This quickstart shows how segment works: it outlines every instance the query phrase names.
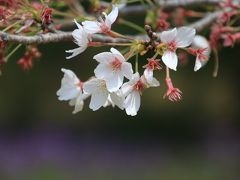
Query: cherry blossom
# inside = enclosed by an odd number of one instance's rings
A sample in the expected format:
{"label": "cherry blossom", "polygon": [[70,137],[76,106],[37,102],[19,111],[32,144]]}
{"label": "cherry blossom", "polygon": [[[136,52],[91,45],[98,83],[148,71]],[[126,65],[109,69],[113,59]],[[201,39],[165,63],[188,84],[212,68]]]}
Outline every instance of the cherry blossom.
{"label": "cherry blossom", "polygon": [[100,20],[98,21],[86,21],[82,22],[83,25],[85,30],[90,34],[101,33],[106,33],[106,34],[110,33],[112,24],[114,23],[117,18],[118,14],[118,7],[113,5],[112,10],[108,15],[105,13],[103,13],[103,14],[105,18],[104,21],[100,16]]}
{"label": "cherry blossom", "polygon": [[93,110],[94,111],[98,110],[98,109],[106,104],[109,99],[111,100],[113,104],[117,105],[120,109],[123,109],[123,105],[124,97],[123,99],[121,95],[116,92],[110,93],[107,88],[106,85],[106,81],[101,79],[95,78],[93,78],[88,81],[84,83],[83,88],[84,93],[91,95],[91,98],[89,108]]}
{"label": "cherry blossom", "polygon": [[160,85],[158,81],[154,78],[154,84],[148,84],[146,81],[145,77],[143,76],[140,77],[139,73],[138,72],[133,75],[131,80],[123,84],[121,88],[122,95],[126,98],[124,102],[124,105],[127,115],[135,116],[137,113],[140,107],[141,101],[141,94],[144,88],[151,87],[155,87]]}
{"label": "cherry blossom", "polygon": [[160,38],[162,42],[166,45],[166,49],[163,54],[162,59],[162,60],[167,67],[176,71],[176,69],[178,62],[178,58],[176,54],[177,47],[178,48],[184,48],[190,45],[192,42],[196,32],[196,30],[192,28],[188,27],[179,27],[181,28],[176,29],[178,28],[171,29],[173,30],[164,31],[160,34]]}
{"label": "cherry blossom", "polygon": [[132,66],[130,63],[126,62],[126,60],[121,53],[117,50],[113,48],[110,49],[111,52],[103,52],[98,54],[93,57],[95,59],[99,62],[99,64],[94,71],[96,77],[102,79],[106,81],[106,86],[108,90],[108,91],[112,92],[116,91],[120,88],[123,83],[124,77],[125,77],[130,80],[133,74]]}
{"label": "cherry blossom", "polygon": [[83,88],[82,90],[83,82],[80,81],[73,71],[66,69],[61,69],[64,74],[64,77],[62,78],[61,87],[57,92],[58,99],[61,101],[68,101],[70,100],[69,104],[72,106],[75,106],[73,113],[77,113],[77,112],[82,110],[84,103],[84,101],[89,95],[83,93]]}
{"label": "cherry blossom", "polygon": [[74,39],[75,44],[76,44],[80,47],[78,48],[77,48],[70,50],[65,51],[68,53],[72,53],[73,54],[65,58],[68,59],[72,58],[78,55],[86,50],[90,41],[90,37],[88,33],[87,33],[83,27],[83,26],[76,22],[78,21],[74,20],[75,24],[77,25],[78,29],[75,29],[72,33],[72,35]]}
{"label": "cherry blossom", "polygon": [[205,37],[198,35],[196,35],[193,40],[192,45],[193,49],[191,48],[190,47],[188,52],[196,56],[195,66],[194,67],[194,71],[197,71],[206,64],[209,58],[211,50],[210,45],[208,41]]}
{"label": "cherry blossom", "polygon": [[161,60],[157,59],[149,58],[148,60],[148,64],[143,67],[147,68],[144,70],[144,76],[147,82],[147,83],[152,84],[154,84],[154,80],[155,81],[153,76],[153,72],[154,70],[158,70],[162,69],[161,64],[158,62]]}

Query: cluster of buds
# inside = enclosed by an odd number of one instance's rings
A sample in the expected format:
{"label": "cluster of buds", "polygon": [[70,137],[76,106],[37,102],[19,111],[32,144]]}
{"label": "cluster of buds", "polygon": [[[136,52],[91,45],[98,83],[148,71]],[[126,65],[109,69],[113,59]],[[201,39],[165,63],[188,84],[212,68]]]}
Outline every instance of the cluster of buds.
{"label": "cluster of buds", "polygon": [[29,46],[28,48],[27,46],[27,49],[24,55],[21,59],[19,59],[17,63],[22,69],[26,71],[31,69],[33,66],[33,62],[36,58],[37,59],[41,57],[41,54],[37,48],[33,46]]}
{"label": "cluster of buds", "polygon": [[[162,70],[163,66],[159,63],[162,61],[166,68],[166,84],[168,89],[164,96],[171,101],[178,101],[182,98],[180,89],[174,87],[170,75],[170,70],[176,71],[178,62],[177,49],[181,49],[192,55],[196,56],[195,71],[199,70],[209,58],[208,50],[209,46],[208,42],[201,36],[195,36],[195,29],[188,27],[182,27],[164,31],[158,34],[152,30],[150,26],[144,26],[149,37],[149,41],[139,41],[125,36],[111,30],[111,26],[117,18],[118,14],[118,6],[113,6],[111,11],[108,15],[104,13],[104,20],[101,16],[99,21],[84,21],[80,23],[75,21],[77,28],[72,33],[75,43],[80,47],[65,52],[72,54],[66,58],[71,59],[84,51],[90,46],[109,45],[122,45],[129,46],[129,51],[124,54],[112,47],[109,52],[103,52],[98,54],[93,57],[99,64],[94,71],[94,76],[85,81],[81,81],[73,71],[63,68],[64,76],[62,80],[61,87],[57,92],[58,100],[69,101],[70,105],[75,107],[73,113],[77,113],[83,109],[85,99],[91,97],[89,108],[95,111],[101,107],[105,107],[109,105],[116,106],[122,110],[126,111],[127,115],[135,116],[140,108],[141,100],[141,96],[146,88],[155,87],[160,86],[160,82],[154,77],[154,72]],[[107,43],[93,42],[91,36],[96,33],[102,33],[109,36],[125,38],[129,40],[129,44]],[[149,51],[155,52],[154,56],[147,59],[147,63],[142,67],[145,69],[143,75],[140,75],[138,71],[138,59],[135,60],[135,73],[132,67],[132,63],[129,62],[132,56],[136,56],[145,54]],[[124,82],[125,78],[128,81]]]}

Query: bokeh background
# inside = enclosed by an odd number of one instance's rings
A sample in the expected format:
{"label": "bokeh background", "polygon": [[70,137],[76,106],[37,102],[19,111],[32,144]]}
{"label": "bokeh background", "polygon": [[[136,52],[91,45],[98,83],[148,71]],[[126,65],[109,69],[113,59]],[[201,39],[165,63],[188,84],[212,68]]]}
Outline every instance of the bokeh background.
{"label": "bokeh background", "polygon": [[3,70],[3,74],[0,78],[0,180],[17,180],[73,180],[77,179],[96,180],[126,180],[130,179],[147,180],[240,180],[240,151],[239,70],[240,45],[233,48],[226,48],[220,51],[220,66],[218,78],[212,78],[213,58],[208,62],[207,66],[195,73],[193,69],[194,61],[190,60],[187,66],[179,67],[177,72],[172,72],[172,78],[176,86],[183,90],[183,101],[172,103],[162,98],[166,90],[164,83],[164,71],[157,75],[161,82],[161,87],[146,90],[143,94],[141,108],[136,117],[127,116],[125,112],[112,107],[102,108],[96,112],[92,112],[88,107],[89,99],[86,103],[83,111],[75,115],[71,113],[73,109],[65,102],[57,101],[56,91],[60,88],[60,84],[63,73],[59,70],[64,67],[73,70],[83,81],[92,75],[97,63],[92,59],[93,55],[109,48],[91,48],[73,60],[65,60],[65,50],[76,47],[72,42],[63,43],[43,45],[39,47],[43,55],[40,61],[36,62],[33,69],[27,72],[22,71],[16,64],[16,60],[20,58],[23,52],[16,53]]}

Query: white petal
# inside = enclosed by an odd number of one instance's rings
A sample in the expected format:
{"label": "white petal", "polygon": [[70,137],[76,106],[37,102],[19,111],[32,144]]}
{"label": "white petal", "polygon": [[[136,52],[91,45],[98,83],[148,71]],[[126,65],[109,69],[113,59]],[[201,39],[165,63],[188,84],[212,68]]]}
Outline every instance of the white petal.
{"label": "white petal", "polygon": [[125,62],[123,63],[122,64],[121,69],[123,74],[127,79],[131,79],[133,75],[133,72],[131,63]]}
{"label": "white petal", "polygon": [[147,83],[151,83],[153,78],[153,70],[151,69],[146,68],[144,71],[144,76],[147,82]]}
{"label": "white petal", "polygon": [[196,33],[196,30],[194,28],[188,27],[182,27],[178,29],[177,30],[177,35],[176,39],[177,47],[181,47],[181,48],[189,46],[192,42]]}
{"label": "white petal", "polygon": [[86,21],[82,22],[83,26],[87,33],[92,34],[93,34],[97,33],[101,31],[101,29],[99,25],[99,22],[95,21]]}
{"label": "white petal", "polygon": [[152,81],[147,83],[149,84],[148,85],[151,87],[156,87],[160,86],[160,82],[155,78],[153,77]]}
{"label": "white petal", "polygon": [[76,48],[71,50],[66,50],[66,53],[72,53],[72,55],[66,57],[66,59],[70,59],[80,54],[85,51],[87,47],[78,47],[80,48]]}
{"label": "white petal", "polygon": [[124,102],[125,106],[126,112],[128,115],[135,116],[137,113],[140,107],[140,101],[141,101],[139,92],[135,91],[133,91],[133,92],[129,94]]}
{"label": "white petal", "polygon": [[106,80],[108,78],[113,75],[113,72],[110,66],[107,64],[100,63],[95,69],[94,71],[95,75],[97,78]]}
{"label": "white petal", "polygon": [[101,53],[100,53],[94,56],[93,59],[94,59],[101,63],[108,63],[112,62],[115,58],[115,56],[110,52],[103,52]]}
{"label": "white petal", "polygon": [[98,86],[100,86],[101,80],[94,78],[92,79],[91,79],[88,81],[84,83],[83,88],[84,93],[89,94],[90,94],[94,93],[97,89]]}
{"label": "white petal", "polygon": [[112,27],[110,26],[115,22],[118,15],[118,7],[117,6],[113,6],[112,11],[111,10],[110,14],[107,15],[105,21],[108,26],[108,27]]}
{"label": "white petal", "polygon": [[176,53],[170,51],[166,51],[166,53],[165,51],[162,57],[162,60],[166,66],[170,68],[171,69],[176,71],[176,69],[178,61]]}
{"label": "white petal", "polygon": [[195,73],[197,71],[203,66],[201,61],[197,58],[196,59],[194,69]]}
{"label": "white petal", "polygon": [[115,48],[111,48],[110,50],[113,54],[117,55],[117,57],[122,63],[124,61],[125,63],[126,60],[122,54],[116,49]]}
{"label": "white petal", "polygon": [[123,78],[124,78],[121,72],[115,72],[113,75],[107,78],[106,79],[106,85],[109,92],[113,92],[116,91],[122,86],[123,82]]}
{"label": "white petal", "polygon": [[113,104],[117,105],[122,111],[124,108],[124,98],[122,94],[121,95],[121,91],[119,91],[115,93],[111,93],[110,96]]}
{"label": "white petal", "polygon": [[83,30],[81,30],[77,29],[72,32],[73,39],[74,37],[74,42],[79,46],[83,46],[87,47],[88,45],[89,40],[88,39],[88,34]]}
{"label": "white petal", "polygon": [[82,111],[84,105],[84,101],[82,99],[80,95],[79,97],[75,99],[75,104],[74,111],[71,113],[75,114],[80,111]]}
{"label": "white petal", "polygon": [[64,73],[64,77],[62,78],[61,87],[57,92],[58,98],[60,100],[69,100],[77,97],[77,95],[81,92],[80,87],[77,86],[77,85],[80,81],[75,74],[71,70],[63,69],[62,70]]}
{"label": "white petal", "polygon": [[170,43],[170,42],[174,41],[177,35],[177,30],[175,27],[174,29],[166,31],[164,31],[160,34],[160,38],[162,42],[166,43]]}
{"label": "white petal", "polygon": [[106,91],[97,91],[99,92],[95,93],[92,94],[90,103],[89,108],[93,110],[94,111],[98,110],[98,109],[106,103],[108,96],[108,92]]}
{"label": "white petal", "polygon": [[133,90],[133,86],[128,82],[126,83],[124,83],[121,88],[120,90],[123,96],[126,97],[128,94],[129,96],[129,93]]}

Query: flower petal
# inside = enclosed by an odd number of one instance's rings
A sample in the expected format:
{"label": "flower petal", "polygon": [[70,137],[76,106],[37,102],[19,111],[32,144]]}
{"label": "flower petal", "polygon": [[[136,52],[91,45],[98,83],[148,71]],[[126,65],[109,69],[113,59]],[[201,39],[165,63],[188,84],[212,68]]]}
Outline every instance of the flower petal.
{"label": "flower petal", "polygon": [[174,41],[177,35],[177,30],[175,27],[174,29],[166,31],[164,31],[160,34],[160,38],[162,42],[166,43],[170,43],[170,42]]}
{"label": "flower petal", "polygon": [[103,52],[101,53],[100,53],[94,56],[93,59],[97,60],[99,63],[109,63],[113,61],[115,57],[114,56],[111,52]]}
{"label": "flower petal", "polygon": [[104,18],[106,18],[105,21],[108,26],[108,27],[112,27],[111,26],[116,20],[118,16],[118,7],[117,6],[113,6],[112,9],[112,11]]}
{"label": "flower petal", "polygon": [[113,76],[113,72],[109,65],[107,64],[100,63],[95,69],[94,72],[96,77],[100,79],[104,79],[105,80],[111,76]]}
{"label": "flower petal", "polygon": [[196,30],[194,28],[188,27],[182,27],[178,29],[177,30],[177,35],[176,39],[177,47],[181,47],[181,48],[189,46],[192,42],[196,33]]}
{"label": "flower petal", "polygon": [[122,111],[124,108],[124,98],[121,92],[122,91],[116,91],[118,92],[111,93],[110,96],[113,104],[117,105]]}
{"label": "flower petal", "polygon": [[176,53],[170,51],[166,51],[166,53],[165,51],[162,57],[162,60],[166,66],[170,68],[171,69],[175,70],[176,72],[177,62],[178,64],[178,59]]}
{"label": "flower petal", "polygon": [[83,26],[87,33],[92,34],[93,34],[97,33],[101,31],[101,29],[99,25],[99,22],[95,21],[86,21],[82,22]]}
{"label": "flower petal", "polygon": [[115,48],[111,48],[110,51],[115,55],[117,55],[117,57],[122,63],[124,61],[125,63],[126,60],[122,54],[116,49]]}
{"label": "flower petal", "polygon": [[98,109],[106,103],[108,96],[108,92],[106,91],[99,91],[97,92],[92,94],[90,103],[89,108],[93,110],[94,111],[98,110]]}
{"label": "flower petal", "polygon": [[123,62],[125,63],[122,63],[121,69],[123,74],[127,79],[131,79],[133,75],[132,64],[127,62]]}
{"label": "flower petal", "polygon": [[116,91],[122,86],[124,77],[121,72],[115,72],[115,73],[107,78],[106,79],[106,85],[109,92],[112,92]]}
{"label": "flower petal", "polygon": [[67,50],[64,52],[68,53],[72,53],[72,55],[66,57],[66,59],[70,59],[80,54],[85,51],[87,47],[82,47],[84,46],[70,50]]}
{"label": "flower petal", "polygon": [[91,79],[83,84],[83,89],[84,93],[89,94],[90,94],[94,93],[97,89],[96,88],[100,85],[101,81],[100,83],[101,80],[94,78],[92,79]]}
{"label": "flower petal", "polygon": [[147,83],[151,83],[151,82],[153,78],[153,70],[151,69],[146,68],[144,71],[144,76],[147,82]]}
{"label": "flower petal", "polygon": [[140,101],[141,101],[139,92],[135,91],[133,91],[133,92],[129,94],[124,102],[125,106],[126,113],[129,115],[134,116],[136,115],[140,107]]}

